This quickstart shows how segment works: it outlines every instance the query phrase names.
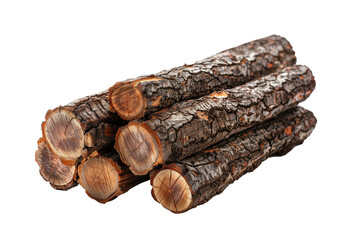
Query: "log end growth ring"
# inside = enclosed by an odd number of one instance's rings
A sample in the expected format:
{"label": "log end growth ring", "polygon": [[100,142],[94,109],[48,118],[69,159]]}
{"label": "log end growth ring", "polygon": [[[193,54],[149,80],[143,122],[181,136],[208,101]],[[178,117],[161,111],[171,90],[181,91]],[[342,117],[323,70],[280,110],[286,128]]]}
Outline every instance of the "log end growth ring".
{"label": "log end growth ring", "polygon": [[109,102],[114,111],[122,118],[125,120],[131,120],[138,119],[144,116],[146,106],[146,102],[144,97],[140,89],[130,84],[126,85],[120,86],[115,86],[110,89],[109,98]]}
{"label": "log end growth ring", "polygon": [[100,202],[106,202],[106,200],[112,197],[118,190],[119,177],[118,172],[115,166],[110,162],[113,160],[108,160],[103,157],[99,156],[90,158],[80,165],[79,170],[79,182],[89,196],[96,200]]}
{"label": "log end growth ring", "polygon": [[115,148],[120,155],[123,162],[128,165],[131,171],[136,175],[144,175],[148,173],[152,168],[162,162],[163,158],[160,141],[156,133],[145,123],[131,122],[126,126],[118,130],[115,141]]}
{"label": "log end growth ring", "polygon": [[191,208],[192,200],[192,195],[190,187],[184,177],[179,173],[171,169],[166,169],[159,172],[154,178],[152,182],[153,187],[152,190],[153,197],[164,207],[169,210],[175,213],[181,213],[186,211]]}
{"label": "log end growth ring", "polygon": [[60,158],[54,154],[52,152],[45,141],[40,140],[38,144],[38,149],[35,154],[35,159],[38,164],[40,168],[40,173],[43,178],[56,188],[64,190],[70,188],[73,184],[74,177],[76,170],[75,165],[66,165],[62,163]]}
{"label": "log end growth ring", "polygon": [[43,126],[43,134],[53,152],[61,158],[65,160],[74,160],[80,157],[82,153],[84,146],[84,132],[79,121],[72,112],[64,109],[58,109],[50,114],[47,119]]}

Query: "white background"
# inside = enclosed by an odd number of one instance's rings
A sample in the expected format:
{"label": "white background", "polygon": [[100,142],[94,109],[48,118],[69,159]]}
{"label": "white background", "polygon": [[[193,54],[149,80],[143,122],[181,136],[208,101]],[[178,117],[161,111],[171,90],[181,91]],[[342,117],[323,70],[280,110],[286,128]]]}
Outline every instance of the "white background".
{"label": "white background", "polygon": [[[7,239],[239,239],[360,239],[360,181],[359,134],[360,65],[359,8],[354,1],[246,1],[178,1],[141,1],[49,1],[24,1],[10,0],[0,2],[0,21],[1,137],[1,222],[0,239]],[[113,201],[103,205],[87,197],[81,185],[66,192],[53,190],[40,176],[34,157],[36,142],[41,134],[40,125],[47,110],[81,97],[106,89],[117,81],[141,75],[155,73],[161,70],[196,61],[218,52],[272,34],[278,34],[288,38],[296,52],[299,64],[305,64],[311,68],[317,81],[317,87],[312,96],[302,105],[314,112],[318,120],[318,126],[307,141],[283,157],[270,159],[254,172],[246,175],[208,203],[182,214],[170,213],[152,199],[148,181]]]}

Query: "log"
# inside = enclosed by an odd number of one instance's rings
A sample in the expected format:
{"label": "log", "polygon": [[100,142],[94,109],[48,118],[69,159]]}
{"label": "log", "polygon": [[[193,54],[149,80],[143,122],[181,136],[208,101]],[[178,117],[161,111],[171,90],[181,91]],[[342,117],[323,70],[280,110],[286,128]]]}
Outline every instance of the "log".
{"label": "log", "polygon": [[112,146],[114,142],[116,132],[119,126],[125,123],[115,114],[110,111],[110,107],[108,101],[108,92],[106,91],[99,94],[93,95],[79,99],[65,106],[62,106],[48,111],[45,118],[46,119],[42,124],[42,132],[44,137],[53,153],[62,159],[66,163],[73,163],[81,158],[88,156],[91,152],[108,147]]}
{"label": "log", "polygon": [[285,68],[279,72],[274,73],[234,88],[213,93],[195,100],[190,100],[175,104],[169,108],[151,115],[149,120],[139,121],[133,121],[118,130],[115,141],[115,148],[119,153],[123,162],[128,165],[134,174],[141,175],[148,173],[154,167],[165,162],[183,159],[254,125],[271,118],[303,101],[311,94],[315,87],[315,80],[310,70],[305,66],[298,65]]}
{"label": "log", "polygon": [[77,185],[77,169],[75,164],[67,165],[63,163],[59,157],[53,154],[44,138],[40,138],[38,141],[38,148],[35,154],[35,159],[39,166],[39,170],[40,174],[45,180],[49,182],[52,187],[59,190],[67,190]]}
{"label": "log", "polygon": [[317,120],[311,112],[300,107],[296,107],[287,111],[275,118],[266,122],[261,123],[218,144],[210,148],[190,157],[185,160],[164,165],[161,170],[154,170],[151,174],[152,194],[155,200],[167,209],[175,213],[180,213],[205,203],[218,194],[222,193],[228,186],[243,175],[256,169],[263,161],[272,156],[282,155],[302,143],[312,132],[315,127]]}
{"label": "log", "polygon": [[79,178],[78,182],[85,190],[88,196],[101,203],[105,203],[112,200],[131,189],[133,187],[149,179],[149,175],[141,176],[137,176],[131,173],[131,172],[127,166],[121,162],[120,158],[116,151],[113,150],[109,152],[89,157],[84,159],[79,166],[78,171]]}
{"label": "log", "polygon": [[289,42],[283,37],[273,35],[268,37],[256,40],[224,51],[190,65],[186,65],[163,71],[153,75],[144,76],[117,83],[109,89],[109,101],[112,111],[117,112],[120,117],[126,120],[131,120],[138,119],[146,115],[170,106],[175,103],[180,101],[197,98],[219,90],[231,88],[235,87],[255,78],[269,74],[296,63],[296,59],[295,54]]}

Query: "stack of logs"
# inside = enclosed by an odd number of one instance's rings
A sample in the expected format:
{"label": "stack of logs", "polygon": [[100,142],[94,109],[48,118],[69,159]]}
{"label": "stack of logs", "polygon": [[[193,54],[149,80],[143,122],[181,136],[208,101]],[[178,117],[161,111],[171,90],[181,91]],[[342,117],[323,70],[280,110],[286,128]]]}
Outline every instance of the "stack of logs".
{"label": "stack of logs", "polygon": [[250,42],[224,51],[190,65],[181,66],[155,74],[119,82],[106,91],[77,100],[69,104],[48,111],[42,126],[42,136],[39,140],[35,158],[40,168],[40,175],[56,189],[68,190],[79,183],[90,197],[102,203],[108,202],[133,187],[149,179],[152,187],[152,197],[171,212],[180,213],[205,203],[247,172],[251,172],[269,157],[284,155],[307,138],[315,128],[316,119],[311,112],[297,105],[308,98],[315,88],[315,81],[310,68],[296,64],[295,54],[289,42],[283,37],[274,35]]}

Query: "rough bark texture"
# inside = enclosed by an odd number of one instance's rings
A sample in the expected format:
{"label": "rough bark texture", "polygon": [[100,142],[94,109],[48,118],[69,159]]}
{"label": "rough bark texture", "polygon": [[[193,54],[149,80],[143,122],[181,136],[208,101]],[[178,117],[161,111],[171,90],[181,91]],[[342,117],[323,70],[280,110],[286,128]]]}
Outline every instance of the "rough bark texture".
{"label": "rough bark texture", "polygon": [[211,93],[218,90],[231,88],[242,84],[250,80],[279,70],[287,66],[295,64],[296,60],[295,54],[289,42],[283,37],[273,35],[268,37],[250,42],[224,51],[205,59],[190,65],[186,65],[161,72],[154,75],[145,76],[116,83],[113,87],[109,89],[109,100],[112,110],[117,112],[124,119],[129,120],[138,119],[147,114],[155,112],[182,100],[194,99]]}
{"label": "rough bark texture", "polygon": [[108,100],[108,92],[102,92],[102,93],[79,99],[65,106],[62,106],[49,111],[46,115],[46,120],[42,125],[43,138],[45,138],[54,154],[55,154],[65,161],[73,162],[77,160],[81,157],[86,157],[92,152],[113,145],[116,132],[119,126],[125,123],[118,116],[110,111]]}
{"label": "rough bark texture", "polygon": [[131,189],[133,187],[149,179],[148,175],[142,176],[135,176],[123,162],[122,164],[119,155],[113,150],[109,152],[89,157],[83,160],[79,166],[78,171],[80,185],[85,189],[88,196],[101,203],[105,203],[112,200]]}
{"label": "rough bark texture", "polygon": [[152,114],[149,120],[138,122],[132,122],[126,126],[119,129],[116,137],[115,148],[120,154],[123,162],[130,166],[130,170],[135,174],[145,174],[155,166],[165,162],[183,159],[254,125],[271,118],[303,101],[311,94],[315,87],[315,80],[310,70],[305,66],[292,66],[237,87],[213,93],[198,99],[178,103],[165,110]]}
{"label": "rough bark texture", "polygon": [[[155,199],[160,202],[163,206],[174,212],[183,212],[206,202],[216,195],[221,193],[225,188],[246,173],[254,170],[265,160],[271,156],[282,155],[286,153],[296,146],[302,144],[305,139],[311,134],[316,124],[316,119],[311,112],[300,107],[296,107],[285,112],[273,119],[255,126],[224,141],[210,148],[179,162],[175,162],[162,167],[167,171],[160,176],[161,180],[156,178],[165,170],[155,170],[151,177],[151,182],[153,186],[152,192]],[[169,181],[162,181],[162,179],[169,179]],[[158,184],[154,186],[154,181]]]}
{"label": "rough bark texture", "polygon": [[67,190],[77,185],[77,169],[75,164],[67,165],[63,164],[60,158],[54,154],[53,154],[48,145],[46,141],[42,137],[38,141],[38,148],[35,154],[35,159],[39,166],[39,170],[40,174],[45,180],[49,182],[52,187],[59,190]]}

